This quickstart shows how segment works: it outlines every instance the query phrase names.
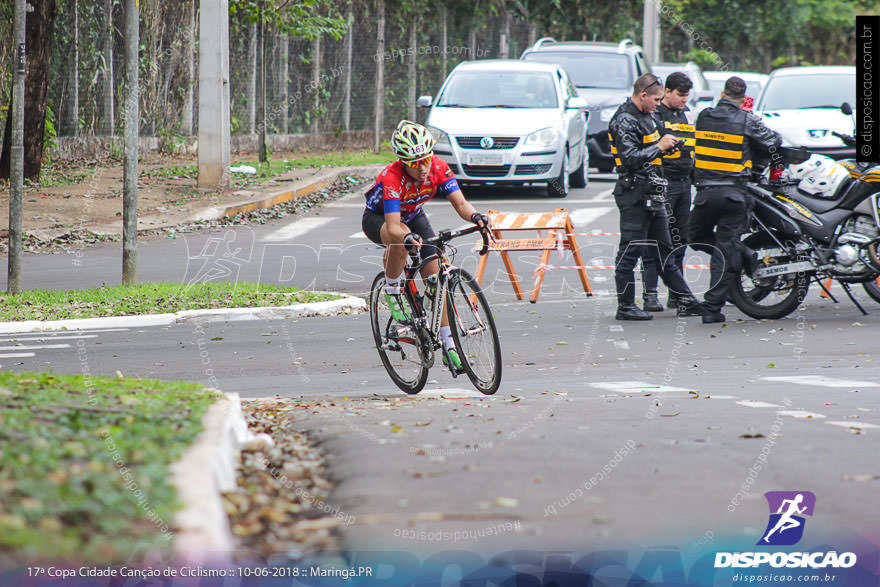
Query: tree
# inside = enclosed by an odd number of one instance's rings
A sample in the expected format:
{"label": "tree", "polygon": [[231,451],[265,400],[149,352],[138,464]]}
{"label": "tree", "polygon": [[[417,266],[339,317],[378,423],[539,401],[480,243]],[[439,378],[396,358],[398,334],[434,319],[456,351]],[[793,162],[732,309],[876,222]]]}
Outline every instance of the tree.
{"label": "tree", "polygon": [[[26,23],[27,69],[25,78],[24,121],[24,177],[33,181],[38,181],[42,163],[48,99],[48,88],[51,70],[52,34],[57,8],[55,0],[43,0],[32,4],[35,9],[27,14]],[[2,155],[0,155],[0,178],[10,179],[11,117],[7,117],[4,133]],[[11,99],[9,111],[12,112]]]}

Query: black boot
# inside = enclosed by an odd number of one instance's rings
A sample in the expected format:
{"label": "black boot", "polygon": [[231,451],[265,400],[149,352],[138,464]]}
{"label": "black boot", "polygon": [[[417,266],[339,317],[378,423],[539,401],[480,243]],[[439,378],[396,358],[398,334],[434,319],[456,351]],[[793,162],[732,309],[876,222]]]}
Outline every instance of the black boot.
{"label": "black boot", "polygon": [[667,309],[677,310],[680,304],[679,302],[680,296],[676,293],[670,291],[668,296],[667,305]]}
{"label": "black boot", "polygon": [[643,306],[645,311],[652,312],[661,312],[665,309],[659,301],[658,295],[656,290],[652,291],[646,291],[643,295]]}
{"label": "black boot", "polygon": [[685,296],[678,298],[677,317],[687,317],[702,316],[706,313],[701,302],[692,296]]}
{"label": "black boot", "polygon": [[720,312],[720,308],[719,310],[708,308],[704,305],[703,308],[702,323],[704,324],[721,323],[725,322],[725,318],[724,314]]}
{"label": "black boot", "polygon": [[654,318],[652,314],[641,309],[633,303],[626,304],[622,303],[618,305],[615,320],[638,321],[650,320]]}

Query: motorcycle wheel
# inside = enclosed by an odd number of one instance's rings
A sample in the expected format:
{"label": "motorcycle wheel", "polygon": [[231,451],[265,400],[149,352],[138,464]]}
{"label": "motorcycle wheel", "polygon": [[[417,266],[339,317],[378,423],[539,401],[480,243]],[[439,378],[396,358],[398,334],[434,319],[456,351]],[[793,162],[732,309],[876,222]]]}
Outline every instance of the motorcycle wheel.
{"label": "motorcycle wheel", "polygon": [[[787,316],[797,308],[805,297],[810,283],[809,277],[804,274],[782,275],[759,279],[752,279],[742,272],[730,287],[730,301],[745,314],[756,319],[777,319]],[[776,246],[770,237],[762,233],[755,233],[745,238],[743,242],[752,249],[758,249]],[[790,262],[791,258],[787,256],[770,258],[769,263],[773,265]]]}
{"label": "motorcycle wheel", "polygon": [[863,287],[871,298],[876,302],[880,303],[880,278],[875,279],[875,280],[863,283]]}

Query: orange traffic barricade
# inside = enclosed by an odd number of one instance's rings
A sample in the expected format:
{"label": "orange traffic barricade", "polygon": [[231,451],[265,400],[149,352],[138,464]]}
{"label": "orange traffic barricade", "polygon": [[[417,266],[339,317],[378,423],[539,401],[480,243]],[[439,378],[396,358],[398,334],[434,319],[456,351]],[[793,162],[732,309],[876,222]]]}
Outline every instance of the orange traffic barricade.
{"label": "orange traffic barricade", "polygon": [[[536,302],[543,282],[551,252],[567,250],[571,250],[586,296],[592,296],[592,291],[574,234],[573,227],[566,209],[558,208],[551,213],[506,213],[489,209],[490,227],[495,242],[490,242],[490,251],[499,251],[517,299],[523,299],[523,291],[509,255],[509,251],[542,251],[541,261],[535,273],[535,281],[530,297],[531,304]],[[537,231],[537,238],[507,239],[503,237],[502,231]],[[480,258],[476,274],[477,281],[481,284],[488,261],[488,254]],[[482,246],[477,244],[476,250]]]}

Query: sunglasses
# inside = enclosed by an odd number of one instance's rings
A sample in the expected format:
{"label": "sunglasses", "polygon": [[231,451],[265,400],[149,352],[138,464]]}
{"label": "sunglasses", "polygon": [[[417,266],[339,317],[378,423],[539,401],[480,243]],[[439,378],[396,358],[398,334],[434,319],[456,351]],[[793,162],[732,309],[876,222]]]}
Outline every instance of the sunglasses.
{"label": "sunglasses", "polygon": [[403,163],[407,166],[411,168],[416,169],[430,164],[432,160],[432,156],[428,156],[428,157],[420,160],[414,161],[404,161]]}
{"label": "sunglasses", "polygon": [[643,91],[647,91],[650,88],[655,85],[660,85],[660,79],[657,77],[655,77],[655,80],[650,84],[643,89]]}

